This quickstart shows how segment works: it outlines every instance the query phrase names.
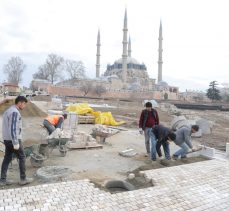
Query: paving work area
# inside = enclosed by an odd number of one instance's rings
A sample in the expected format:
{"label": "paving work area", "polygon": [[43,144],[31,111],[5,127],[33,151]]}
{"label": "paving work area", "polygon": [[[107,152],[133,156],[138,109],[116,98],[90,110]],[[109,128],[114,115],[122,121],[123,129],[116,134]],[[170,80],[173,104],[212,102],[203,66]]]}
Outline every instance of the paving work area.
{"label": "paving work area", "polygon": [[[28,158],[26,162],[27,174],[30,177],[34,177],[35,181],[31,184],[24,188],[20,189],[17,183],[19,178],[18,165],[15,159],[11,167],[8,172],[8,177],[16,182],[12,186],[2,187],[0,194],[11,194],[13,190],[20,202],[15,202],[13,198],[8,200],[4,201],[5,196],[1,197],[0,203],[0,207],[10,210],[37,210],[81,210],[161,210],[187,210],[195,209],[204,205],[201,209],[206,209],[208,198],[204,197],[205,203],[194,205],[196,201],[188,196],[196,195],[198,200],[204,194],[209,191],[208,195],[213,197],[208,200],[217,199],[219,193],[223,193],[219,186],[216,187],[211,181],[222,181],[226,188],[226,174],[228,177],[228,162],[217,160],[207,160],[196,153],[189,154],[187,159],[180,159],[175,161],[167,162],[163,160],[158,160],[152,164],[151,160],[145,156],[144,136],[140,135],[138,131],[138,120],[143,106],[139,103],[121,103],[111,102],[112,107],[101,108],[98,110],[107,111],[111,111],[115,118],[119,121],[126,120],[126,124],[122,126],[120,132],[108,138],[102,144],[102,148],[94,149],[69,150],[65,157],[60,157],[58,149],[54,149],[52,153],[48,159],[44,161],[43,167],[47,167],[48,174],[53,172],[60,174],[64,171],[69,173],[61,177],[46,180],[43,176],[39,177],[37,169],[32,166]],[[47,102],[36,102],[36,107],[23,115],[23,136],[25,141],[24,145],[27,146],[40,143],[42,129],[40,126],[43,120],[45,112],[49,109]],[[226,136],[227,127],[226,123],[227,113],[222,116],[218,112],[209,114],[208,118],[213,117],[215,122],[215,127],[210,136],[205,135],[200,138],[193,138],[194,145],[205,144],[211,143],[210,137],[215,135],[220,134],[219,129],[226,132],[221,135]],[[138,190],[112,194],[105,187],[106,182],[114,180],[127,181],[136,186]],[[158,108],[161,123],[167,126],[171,126],[170,124],[173,118],[169,113]],[[93,124],[82,124],[78,126],[78,130],[88,134],[92,133]],[[119,155],[120,151],[133,149],[136,155],[132,157],[124,157]],[[216,145],[221,146],[227,138],[221,142],[220,136],[216,136],[219,138],[217,142],[213,140]],[[174,144],[170,144],[171,154],[178,148]],[[135,180],[127,180],[129,174],[135,174]],[[210,181],[208,187],[202,192],[203,188],[208,186],[203,181]],[[147,183],[141,185],[142,177]],[[225,198],[229,191],[225,188]],[[25,192],[25,195],[20,195],[21,191]],[[212,207],[217,206],[218,200],[216,204],[212,204]],[[2,120],[0,115],[0,129]],[[202,114],[207,117],[206,112]],[[55,193],[55,197],[44,197],[47,196],[54,196]],[[38,112],[37,109],[43,110]]]}
{"label": "paving work area", "polygon": [[196,163],[166,168],[161,169],[151,170],[144,172],[144,176],[152,182],[154,186],[144,189],[113,194],[103,191],[97,188],[88,180],[82,180],[40,185],[36,186],[5,190],[0,190],[0,200],[1,210],[78,210],[86,210],[90,211],[95,210],[131,210],[181,210],[228,210],[229,202],[229,168],[228,161],[210,160]]}

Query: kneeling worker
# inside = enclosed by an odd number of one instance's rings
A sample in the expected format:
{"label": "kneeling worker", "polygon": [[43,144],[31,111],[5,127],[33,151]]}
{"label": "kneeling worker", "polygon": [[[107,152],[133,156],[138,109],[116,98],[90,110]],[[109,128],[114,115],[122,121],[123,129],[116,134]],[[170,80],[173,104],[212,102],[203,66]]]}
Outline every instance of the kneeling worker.
{"label": "kneeling worker", "polygon": [[54,115],[48,116],[48,117],[44,119],[43,123],[44,127],[48,130],[49,134],[49,135],[57,128],[62,128],[63,123],[66,118],[67,120],[67,114],[62,114],[64,115]]}
{"label": "kneeling worker", "polygon": [[189,148],[193,151],[197,150],[195,148],[194,150],[191,139],[191,134],[199,131],[199,126],[197,125],[192,125],[191,127],[185,126],[182,127],[176,131],[176,135],[175,144],[179,146],[181,148],[173,154],[173,158],[174,160],[178,159],[179,155],[181,158],[185,158],[188,156],[186,156],[189,149]]}
{"label": "kneeling worker", "polygon": [[170,154],[169,142],[167,141],[174,141],[176,138],[176,134],[170,129],[162,125],[155,125],[152,129],[150,133],[151,147],[151,158],[154,162],[156,159],[156,150],[160,158],[162,156],[161,153],[160,147],[163,146],[165,157],[168,161],[169,160],[171,159]]}

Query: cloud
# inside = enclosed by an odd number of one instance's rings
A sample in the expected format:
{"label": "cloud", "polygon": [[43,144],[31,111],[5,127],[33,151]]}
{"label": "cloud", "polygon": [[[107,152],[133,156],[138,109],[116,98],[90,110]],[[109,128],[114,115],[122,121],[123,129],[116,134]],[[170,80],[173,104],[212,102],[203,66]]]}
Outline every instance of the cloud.
{"label": "cloud", "polygon": [[[140,2],[136,0],[99,0],[95,1],[89,0],[80,1],[76,0],[22,0],[18,1],[8,0],[0,0],[0,7],[0,30],[0,55],[7,55],[1,58],[1,63],[6,63],[9,53],[13,55],[26,55],[26,61],[31,68],[30,75],[35,66],[43,63],[44,56],[39,57],[41,51],[46,56],[53,52],[72,59],[84,61],[89,76],[95,76],[96,46],[98,27],[101,33],[101,72],[104,72],[108,63],[112,63],[122,56],[122,35],[124,11],[127,6],[128,22],[128,29],[132,42],[132,56],[138,60],[146,64],[150,77],[157,79],[158,42],[159,23],[162,19],[163,29],[163,77],[168,83],[183,87],[195,87],[199,89],[207,89],[209,81],[215,80],[227,82],[229,65],[229,32],[227,28],[229,16],[226,0],[219,1],[215,0],[194,0],[190,1],[176,0],[144,0]],[[25,78],[22,83],[28,83]]]}

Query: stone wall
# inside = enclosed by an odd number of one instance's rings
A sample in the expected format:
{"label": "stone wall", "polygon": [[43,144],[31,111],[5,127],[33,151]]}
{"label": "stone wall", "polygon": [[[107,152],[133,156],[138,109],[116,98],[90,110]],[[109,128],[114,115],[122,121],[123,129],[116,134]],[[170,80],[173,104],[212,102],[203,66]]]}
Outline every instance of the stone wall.
{"label": "stone wall", "polygon": [[[120,90],[122,91],[116,91],[110,90],[100,96],[106,98],[110,98],[129,99],[163,99],[164,95],[164,92],[156,91],[151,91],[145,92],[147,91],[142,92],[126,91]],[[67,96],[83,96],[83,92],[78,88],[74,87],[56,86],[49,86],[48,89],[48,93],[52,95]],[[177,93],[173,93],[169,92],[168,95],[168,99],[172,100],[176,100],[179,98],[178,97]],[[96,94],[90,92],[86,95],[89,97],[99,97],[94,95]]]}

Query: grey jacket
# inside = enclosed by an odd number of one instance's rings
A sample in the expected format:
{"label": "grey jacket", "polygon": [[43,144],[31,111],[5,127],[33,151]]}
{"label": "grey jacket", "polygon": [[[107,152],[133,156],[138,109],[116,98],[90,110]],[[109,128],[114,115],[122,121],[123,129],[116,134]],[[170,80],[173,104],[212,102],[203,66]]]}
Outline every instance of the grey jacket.
{"label": "grey jacket", "polygon": [[176,140],[174,141],[176,145],[180,145],[184,143],[185,143],[191,148],[193,148],[191,140],[191,127],[185,127],[187,126],[183,127],[182,127],[175,132],[176,136]]}
{"label": "grey jacket", "polygon": [[22,138],[21,134],[22,128],[22,124],[21,115],[19,111],[15,105],[13,105],[5,111],[3,115],[2,130],[3,140],[11,140],[13,144],[14,145],[15,145],[19,144],[19,140],[23,139]]}

